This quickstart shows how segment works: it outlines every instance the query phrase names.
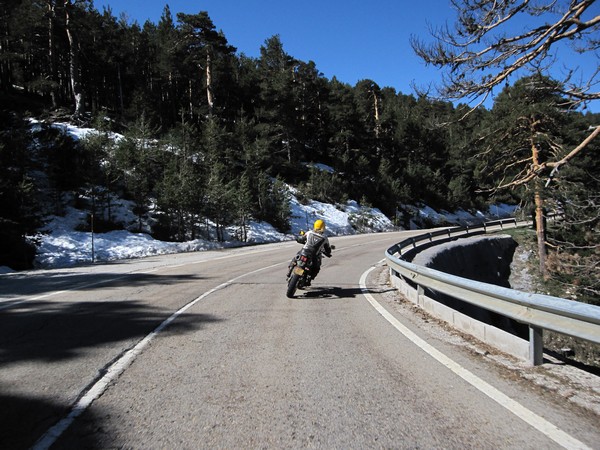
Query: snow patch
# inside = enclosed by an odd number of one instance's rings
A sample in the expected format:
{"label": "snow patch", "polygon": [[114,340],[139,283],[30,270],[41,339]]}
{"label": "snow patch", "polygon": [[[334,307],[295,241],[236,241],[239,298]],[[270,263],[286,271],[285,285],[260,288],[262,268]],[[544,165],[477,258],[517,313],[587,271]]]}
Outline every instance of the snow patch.
{"label": "snow patch", "polygon": [[[199,251],[244,245],[244,243],[234,240],[222,243],[200,239],[186,242],[165,242],[154,239],[147,233],[136,233],[124,230],[96,233],[76,230],[87,222],[87,212],[68,207],[65,216],[50,216],[47,224],[41,232],[30,239],[40,242],[34,265],[39,268],[66,267],[81,263],[89,263],[94,261],[110,261],[171,253]],[[292,197],[290,204],[292,212],[291,225],[291,234],[280,233],[269,223],[254,221],[249,223],[247,239],[247,244],[257,244],[290,240],[302,230],[310,229],[315,220],[320,219],[326,221],[328,234],[336,236],[357,233],[351,223],[352,214],[364,213],[372,217],[375,231],[393,230],[392,223],[379,210],[362,208],[355,202],[336,206],[314,201],[306,205],[300,204],[296,197]],[[114,221],[130,227],[137,226],[137,217],[129,211],[133,203],[118,199],[113,207]],[[227,231],[228,237],[235,236],[236,227],[230,227]],[[11,270],[6,268],[4,273]]]}
{"label": "snow patch", "polygon": [[[236,236],[237,227],[231,227],[225,231],[229,242],[221,243],[199,239],[181,243],[158,241],[150,236],[151,225],[148,220],[142,220],[140,233],[140,219],[132,213],[133,203],[122,199],[115,199],[111,208],[111,220],[122,225],[126,230],[95,233],[76,230],[86,227],[88,212],[68,207],[64,216],[50,216],[44,229],[30,239],[38,244],[38,251],[34,263],[37,268],[65,267],[94,261],[109,261],[171,253],[197,251],[238,246],[246,244],[231,238]],[[354,201],[335,205],[314,201],[303,204],[296,197],[296,190],[290,186],[291,234],[282,233],[266,222],[250,222],[247,234],[247,243],[254,244],[290,240],[302,230],[311,229],[315,220],[320,219],[326,222],[328,236],[335,236],[369,232],[380,232],[398,229],[380,210],[361,205]],[[461,211],[452,213],[437,211],[425,205],[409,206],[402,207],[411,216],[409,227],[413,229],[435,223],[460,225],[473,221],[481,222],[483,217],[501,218],[513,215],[516,207],[505,205],[493,205],[486,213]],[[54,123],[50,125],[59,129],[75,139],[81,139],[97,133],[95,129],[78,127],[68,123]],[[324,164],[305,163],[319,170],[334,173],[334,169]],[[108,133],[109,138],[117,141],[125,137],[116,133]],[[33,130],[42,126],[40,121],[29,119]],[[13,272],[10,268],[0,267],[0,274]]]}
{"label": "snow patch", "polygon": [[317,169],[317,170],[333,174],[334,172],[335,174],[335,170],[333,167],[320,163],[303,163],[305,166]]}
{"label": "snow patch", "polygon": [[463,226],[478,225],[485,221],[499,220],[514,217],[518,209],[517,205],[495,204],[488,206],[487,210],[483,211],[478,210],[470,211],[459,209],[453,212],[449,212],[445,210],[438,210],[426,205],[417,205],[402,205],[402,211],[399,211],[400,217],[402,212],[408,217],[408,223],[406,227],[412,230],[440,226]]}

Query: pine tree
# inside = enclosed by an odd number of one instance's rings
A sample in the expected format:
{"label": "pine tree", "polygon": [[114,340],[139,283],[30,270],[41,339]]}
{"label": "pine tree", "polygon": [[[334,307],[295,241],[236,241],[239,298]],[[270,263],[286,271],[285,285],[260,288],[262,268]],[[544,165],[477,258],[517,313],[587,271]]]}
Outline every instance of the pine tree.
{"label": "pine tree", "polygon": [[161,219],[160,234],[178,241],[183,241],[189,239],[195,239],[199,220],[204,215],[206,206],[205,169],[203,162],[203,154],[198,133],[195,127],[188,122],[184,122],[166,136],[162,154],[166,159],[163,177],[156,187],[158,208],[166,213]]}
{"label": "pine tree", "polygon": [[261,53],[258,66],[260,79],[260,107],[257,111],[257,118],[261,128],[262,135],[269,137],[271,144],[271,157],[276,165],[290,164],[294,161],[300,160],[299,155],[303,153],[299,150],[297,140],[293,134],[293,130],[296,123],[296,106],[294,102],[293,89],[294,70],[295,62],[293,58],[284,51],[280,37],[276,35],[268,39],[260,49]]}
{"label": "pine tree", "polygon": [[352,87],[346,84],[340,82],[334,77],[330,83],[329,90],[328,109],[327,113],[329,118],[328,130],[329,139],[328,146],[331,159],[335,168],[351,176],[353,175],[353,167],[360,150],[359,144],[362,139],[362,130]]}
{"label": "pine tree", "polygon": [[537,77],[530,77],[519,80],[513,87],[506,87],[498,98],[491,113],[491,126],[494,131],[488,135],[487,146],[479,162],[486,165],[495,181],[501,176],[496,189],[527,187],[531,194],[529,199],[533,204],[536,227],[540,275],[547,279],[549,275],[546,265],[547,250],[545,216],[549,200],[548,191],[544,189],[544,184],[539,175],[544,165],[562,153],[560,130],[565,117],[565,110],[561,110],[560,105],[564,103],[561,97],[551,91],[537,89],[538,83],[547,84],[547,80],[541,80]]}
{"label": "pine tree", "polygon": [[134,202],[133,212],[138,216],[138,231],[142,231],[142,218],[149,210],[149,202],[155,188],[156,182],[162,175],[158,142],[155,137],[157,130],[152,128],[143,115],[142,115],[125,138],[119,142],[115,150],[119,169],[122,175],[122,180],[128,193]]}
{"label": "pine tree", "polygon": [[28,269],[32,267],[35,250],[27,236],[33,233],[40,224],[40,207],[33,177],[30,174],[33,162],[30,158],[30,153],[28,148],[31,144],[25,123],[14,115],[0,110],[0,122],[2,126],[0,133],[0,266],[8,266],[16,270]]}
{"label": "pine tree", "polygon": [[273,212],[272,223],[275,228],[281,232],[286,233],[290,231],[290,219],[291,215],[290,200],[290,194],[287,187],[281,178],[277,178],[272,185],[270,199],[271,207]]}
{"label": "pine tree", "polygon": [[233,205],[235,209],[236,220],[235,221],[239,231],[237,236],[240,241],[247,242],[248,238],[248,229],[253,209],[252,196],[252,191],[249,177],[245,172],[239,179],[237,189],[233,196]]}
{"label": "pine tree", "polygon": [[[551,202],[550,207],[559,214],[558,220],[548,220],[547,231],[548,252],[547,265],[549,275],[553,283],[557,283],[571,298],[600,305],[600,236],[598,232],[600,225],[600,179],[597,175],[600,170],[600,143],[595,141],[590,143],[586,152],[555,174],[551,182],[543,185]],[[599,124],[600,114],[584,116],[572,111],[568,126],[561,127],[564,131],[563,137],[565,146],[572,147],[581,141],[590,128]]]}
{"label": "pine tree", "polygon": [[62,130],[42,123],[37,131],[33,133],[34,138],[38,141],[40,150],[40,159],[47,176],[48,187],[52,200],[54,213],[60,215],[63,208],[63,194],[76,192],[83,187],[87,180],[82,169],[88,162],[82,146]]}
{"label": "pine tree", "polygon": [[112,198],[115,191],[119,175],[112,150],[112,144],[107,132],[101,130],[88,134],[80,143],[82,150],[82,161],[81,166],[78,170],[84,176],[83,193],[83,198],[88,200],[90,215],[89,219],[92,232],[103,232],[114,228],[112,213]]}
{"label": "pine tree", "polygon": [[[236,50],[233,46],[229,45],[224,35],[217,31],[207,12],[203,11],[194,15],[178,13],[179,29],[182,37],[181,48],[186,58],[186,62],[189,67],[203,67],[203,77],[197,76],[198,80],[204,78],[206,93],[206,102],[209,116],[213,113],[215,106],[213,63],[216,59],[232,53]],[[192,78],[190,78],[189,97],[190,114],[194,114],[194,104],[193,99],[197,96]]]}
{"label": "pine tree", "polygon": [[80,120],[85,112],[84,89],[81,77],[80,54],[79,39],[80,41],[79,31],[77,28],[77,21],[82,13],[76,0],[74,4],[72,0],[64,0],[63,8],[64,20],[64,27],[69,43],[69,72],[71,92],[74,100],[74,108],[73,117]]}
{"label": "pine tree", "polygon": [[167,4],[159,21],[157,27],[145,26],[144,31],[148,36],[149,44],[154,51],[154,63],[147,68],[149,74],[147,82],[147,92],[150,92],[154,99],[154,105],[160,113],[159,117],[161,128],[168,129],[177,122],[186,83],[183,77],[181,63],[178,48],[178,43],[181,39],[178,31],[175,26],[171,12]]}
{"label": "pine tree", "polygon": [[225,228],[231,223],[233,219],[232,215],[234,212],[231,206],[234,202],[235,189],[232,182],[227,182],[224,176],[225,166],[219,162],[211,165],[207,183],[206,199],[206,210],[207,216],[211,219],[215,226],[216,241],[223,242],[225,239]]}
{"label": "pine tree", "polygon": [[292,83],[294,110],[294,117],[290,124],[290,135],[294,136],[293,140],[298,142],[296,160],[301,161],[323,161],[327,156],[326,146],[328,141],[327,130],[327,111],[328,89],[322,74],[318,71],[314,62],[304,63],[299,60],[294,68]]}

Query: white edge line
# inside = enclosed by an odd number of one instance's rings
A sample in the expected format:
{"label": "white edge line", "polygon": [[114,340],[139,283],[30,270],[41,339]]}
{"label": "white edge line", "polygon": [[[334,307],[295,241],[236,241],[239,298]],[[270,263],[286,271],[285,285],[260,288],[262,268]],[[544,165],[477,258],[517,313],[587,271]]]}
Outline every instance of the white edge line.
{"label": "white edge line", "polygon": [[87,390],[81,393],[78,401],[73,405],[69,414],[45,432],[32,447],[32,450],[45,450],[55,443],[58,438],[62,435],[74,421],[79,416],[98,398],[104,393],[110,383],[119,377],[140,353],[141,354],[150,343],[157,335],[180,315],[200,301],[213,293],[226,287],[232,284],[239,279],[258,272],[283,264],[284,263],[278,263],[246,273],[227,281],[204,293],[182,307],[166,319],[153,331],[140,341],[132,348],[126,352],[109,367],[104,375]]}
{"label": "white edge line", "polygon": [[375,268],[374,266],[362,274],[359,284],[363,294],[372,306],[392,325],[401,333],[433,358],[484,394],[561,446],[568,449],[581,449],[591,450],[591,448],[525,407],[472,373],[419,337],[405,326],[382,306],[369,292],[366,286],[366,280],[368,276]]}

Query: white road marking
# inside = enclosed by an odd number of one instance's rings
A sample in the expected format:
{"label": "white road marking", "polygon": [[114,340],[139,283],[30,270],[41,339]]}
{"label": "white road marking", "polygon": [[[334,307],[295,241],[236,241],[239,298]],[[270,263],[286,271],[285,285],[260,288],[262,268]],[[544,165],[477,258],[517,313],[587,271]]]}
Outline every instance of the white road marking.
{"label": "white road marking", "polygon": [[232,284],[242,278],[283,264],[285,263],[278,263],[246,273],[223,283],[206,292],[182,307],[165,320],[153,331],[132,348],[126,352],[111,365],[103,376],[90,387],[80,393],[79,399],[73,406],[69,414],[44,433],[32,448],[35,450],[45,450],[55,443],[58,438],[62,435],[74,421],[79,416],[104,392],[110,383],[117,379],[134,360],[137,356],[143,352],[153,339],[180,315],[203,299],[215,292],[220,290]]}
{"label": "white road marking", "polygon": [[[96,285],[109,283],[124,278],[137,275],[155,273],[162,270],[175,268],[232,258],[233,257],[251,255],[272,251],[272,249],[261,249],[238,252],[214,258],[197,261],[192,261],[184,263],[172,265],[161,266],[150,269],[130,272],[115,276],[111,278],[93,282],[76,285],[71,288],[47,293],[30,297],[15,297],[11,299],[0,301],[0,311],[14,307],[25,302],[39,300],[75,290],[79,290],[91,287]],[[95,274],[91,272],[87,274],[92,276]]]}
{"label": "white road marking", "polygon": [[582,449],[591,450],[591,448],[509,397],[460,365],[412,332],[375,300],[366,287],[367,276],[375,269],[375,265],[361,275],[359,285],[363,294],[372,306],[392,325],[401,333],[433,358],[484,394],[561,446],[568,449]]}

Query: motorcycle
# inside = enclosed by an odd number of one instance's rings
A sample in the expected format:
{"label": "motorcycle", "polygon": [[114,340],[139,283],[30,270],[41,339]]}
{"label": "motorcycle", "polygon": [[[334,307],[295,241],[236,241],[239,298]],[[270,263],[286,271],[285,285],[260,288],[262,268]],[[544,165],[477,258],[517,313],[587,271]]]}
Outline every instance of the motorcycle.
{"label": "motorcycle", "polygon": [[[288,298],[293,298],[297,289],[301,290],[310,285],[312,278],[312,273],[311,273],[313,262],[315,256],[310,249],[302,248],[297,254],[290,264],[287,281],[288,281],[286,294]],[[335,246],[331,245],[331,250],[335,249]],[[331,255],[326,255],[327,257],[331,257]]]}

